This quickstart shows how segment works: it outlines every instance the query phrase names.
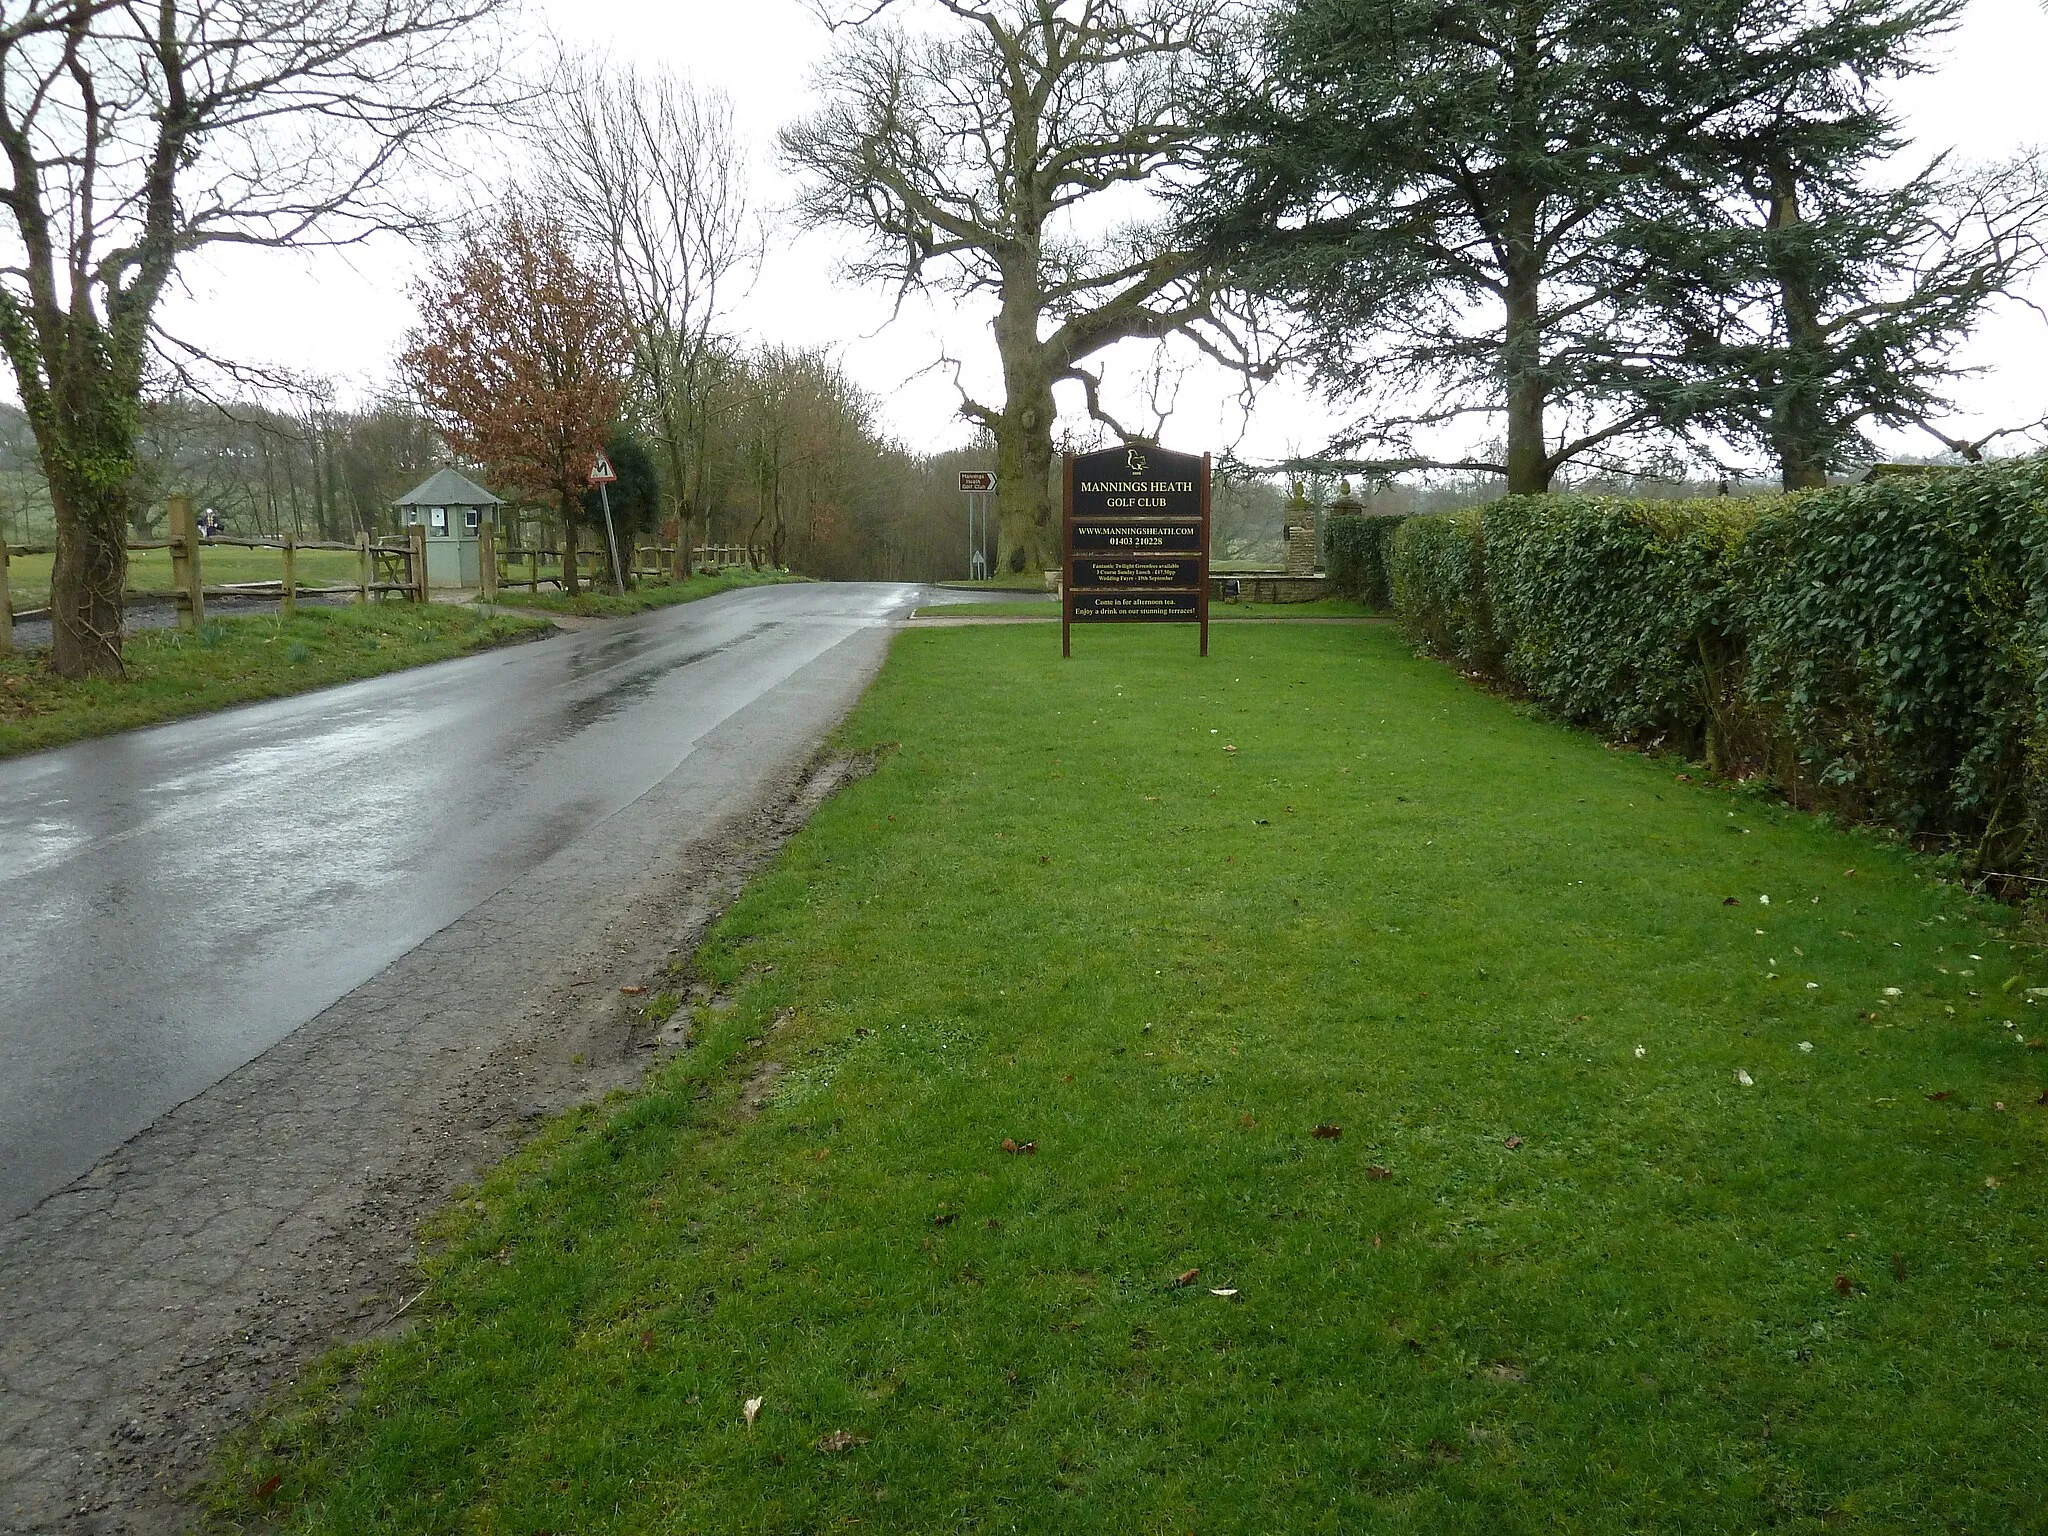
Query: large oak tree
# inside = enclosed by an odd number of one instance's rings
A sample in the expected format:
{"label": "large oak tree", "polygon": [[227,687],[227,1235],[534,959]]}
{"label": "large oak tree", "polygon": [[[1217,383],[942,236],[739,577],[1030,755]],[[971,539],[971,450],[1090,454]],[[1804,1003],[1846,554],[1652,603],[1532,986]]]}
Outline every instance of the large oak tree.
{"label": "large oak tree", "polygon": [[1057,385],[1078,384],[1096,419],[1129,437],[1102,406],[1098,354],[1123,340],[1183,335],[1235,365],[1245,362],[1242,328],[1231,323],[1205,260],[1152,212],[1147,195],[1199,165],[1214,74],[1233,41],[1228,0],[936,0],[939,29],[912,33],[868,12],[817,78],[825,106],[781,136],[786,159],[806,180],[798,212],[809,225],[848,228],[863,239],[853,275],[907,289],[932,288],[992,299],[1003,399],[987,403],[962,390],[962,414],[991,432],[997,445],[1001,554],[1017,564],[1055,562],[1059,548],[1051,501]]}

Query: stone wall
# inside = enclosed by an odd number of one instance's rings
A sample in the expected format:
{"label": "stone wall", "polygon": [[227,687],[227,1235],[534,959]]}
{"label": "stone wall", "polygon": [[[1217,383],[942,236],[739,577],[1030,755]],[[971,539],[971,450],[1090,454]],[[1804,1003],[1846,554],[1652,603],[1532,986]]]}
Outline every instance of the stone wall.
{"label": "stone wall", "polygon": [[1313,602],[1328,595],[1324,577],[1267,571],[1210,575],[1211,605],[1228,603],[1229,582],[1238,584],[1238,601],[1274,604]]}

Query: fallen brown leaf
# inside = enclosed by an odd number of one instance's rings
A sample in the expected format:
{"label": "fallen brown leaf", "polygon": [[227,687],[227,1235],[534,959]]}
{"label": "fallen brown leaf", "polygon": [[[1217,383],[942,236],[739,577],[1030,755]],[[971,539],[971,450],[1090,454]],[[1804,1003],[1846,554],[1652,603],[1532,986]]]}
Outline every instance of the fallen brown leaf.
{"label": "fallen brown leaf", "polygon": [[1370,1165],[1364,1171],[1368,1178],[1376,1180],[1387,1180],[1393,1177],[1392,1171],[1384,1166],[1376,1165]]}
{"label": "fallen brown leaf", "polygon": [[951,1224],[959,1218],[959,1212],[941,1212],[934,1215],[932,1222],[935,1227],[943,1227]]}
{"label": "fallen brown leaf", "polygon": [[1341,1127],[1329,1124],[1318,1124],[1312,1134],[1317,1139],[1333,1140],[1341,1138],[1342,1133]]}
{"label": "fallen brown leaf", "polygon": [[1026,1142],[1021,1144],[1010,1138],[1005,1138],[1002,1144],[1002,1150],[1013,1155],[1035,1154],[1036,1148],[1035,1141]]}
{"label": "fallen brown leaf", "polygon": [[1723,899],[1722,905],[1739,905],[1739,899],[1731,896]]}
{"label": "fallen brown leaf", "polygon": [[281,1474],[273,1474],[260,1483],[256,1485],[253,1491],[255,1498],[259,1500],[267,1500],[276,1493],[281,1485]]}
{"label": "fallen brown leaf", "polygon": [[1173,1284],[1177,1287],[1184,1287],[1190,1285],[1198,1278],[1200,1271],[1198,1267],[1181,1273],[1175,1277]]}
{"label": "fallen brown leaf", "polygon": [[816,1447],[821,1453],[836,1454],[866,1443],[868,1438],[845,1430],[837,1430],[821,1437],[816,1443]]}
{"label": "fallen brown leaf", "polygon": [[655,1340],[652,1330],[643,1330],[639,1337],[640,1347],[644,1350],[653,1348]]}
{"label": "fallen brown leaf", "polygon": [[1513,1150],[1517,1149],[1523,1145],[1523,1139],[1518,1135],[1512,1135],[1504,1140],[1504,1145],[1508,1150]]}
{"label": "fallen brown leaf", "polygon": [[643,985],[622,985],[619,990],[624,995],[635,996],[644,994],[648,989]]}
{"label": "fallen brown leaf", "polygon": [[1254,1116],[1250,1112],[1245,1112],[1240,1114],[1239,1121],[1240,1125],[1245,1128],[1255,1128],[1257,1123]]}
{"label": "fallen brown leaf", "polygon": [[1845,1275],[1836,1275],[1834,1282],[1834,1288],[1838,1294],[1845,1297],[1850,1295],[1853,1288],[1851,1280]]}
{"label": "fallen brown leaf", "polygon": [[1941,1090],[1936,1092],[1930,1093],[1925,1096],[1928,1100],[1938,1102],[1952,1098],[1955,1090]]}

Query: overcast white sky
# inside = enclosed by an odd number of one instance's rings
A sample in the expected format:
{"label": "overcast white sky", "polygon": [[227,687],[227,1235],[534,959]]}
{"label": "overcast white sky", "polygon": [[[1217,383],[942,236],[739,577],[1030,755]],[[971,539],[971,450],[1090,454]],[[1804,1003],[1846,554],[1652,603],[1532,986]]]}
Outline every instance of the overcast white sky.
{"label": "overcast white sky", "polygon": [[[339,376],[353,394],[367,393],[389,379],[392,359],[414,318],[405,288],[418,263],[413,252],[394,242],[341,254],[242,252],[187,264],[187,288],[165,315],[173,329],[241,361]],[[944,346],[990,377],[993,354],[984,317],[944,303],[906,308],[892,323],[886,294],[847,287],[836,275],[837,248],[829,237],[783,236],[735,319],[740,330],[766,340],[832,346],[853,376],[881,398],[888,426],[913,449],[947,447],[963,437],[950,382],[925,370]],[[774,130],[810,107],[806,76],[831,39],[795,0],[528,0],[526,25],[626,57],[664,63],[727,92],[754,147],[760,200],[770,206],[789,195],[773,161]],[[1959,31],[1939,46],[1937,72],[1905,84],[1897,95],[1910,129],[1926,151],[1953,146],[1967,160],[1991,160],[2047,138],[2048,15],[2039,0],[1974,0]],[[1193,449],[1238,444],[1245,457],[1270,458],[1318,447],[1330,415],[1292,387],[1269,387],[1246,425],[1233,405],[1236,384],[1219,370],[1203,368],[1185,377],[1167,441]],[[1988,427],[2048,414],[2048,324],[2015,305],[1982,330],[1969,354],[1990,372],[1961,386],[1959,427]],[[1151,356],[1149,346],[1113,358],[1110,378],[1134,381]],[[1903,437],[1885,446],[1897,451],[1925,452],[1932,440]],[[479,168],[480,177],[500,177],[501,164]]]}

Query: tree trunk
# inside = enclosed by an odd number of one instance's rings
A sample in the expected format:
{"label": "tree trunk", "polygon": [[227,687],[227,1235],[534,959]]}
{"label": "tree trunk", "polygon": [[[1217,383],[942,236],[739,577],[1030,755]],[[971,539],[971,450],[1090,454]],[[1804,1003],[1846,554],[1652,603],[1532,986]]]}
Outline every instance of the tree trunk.
{"label": "tree trunk", "polygon": [[[122,678],[121,640],[127,528],[134,490],[137,427],[136,368],[126,366],[94,322],[73,318],[68,338],[69,375],[62,388],[38,395],[30,421],[49,492],[56,526],[56,551],[52,575],[52,670],[63,679]],[[23,362],[16,360],[17,378],[22,377]]]}
{"label": "tree trunk", "polygon": [[1770,435],[1780,460],[1781,484],[1786,491],[1824,487],[1833,446],[1825,411],[1813,383],[1827,373],[1827,341],[1813,297],[1809,275],[1794,243],[1801,220],[1796,179],[1790,167],[1780,160],[1771,166],[1772,198],[1767,228],[1771,233],[1771,270],[1778,287],[1787,343],[1787,363],[1770,415]]}
{"label": "tree trunk", "polygon": [[80,486],[63,473],[47,474],[53,456],[45,452],[43,458],[55,515],[56,547],[51,590],[52,638],[51,670],[64,679],[122,678],[121,640],[126,564],[126,529],[129,495],[125,486],[115,488]]}
{"label": "tree trunk", "polygon": [[1035,260],[1030,255],[1036,244],[1028,242],[1016,258],[1005,263],[1001,305],[993,328],[1003,375],[1006,399],[995,424],[997,456],[998,571],[1042,570],[1056,563],[1062,546],[1052,495],[1053,436],[1057,412],[1051,386],[1054,363],[1039,335],[1043,303]]}
{"label": "tree trunk", "polygon": [[1052,428],[1056,410],[1050,386],[1041,380],[1035,388],[1012,384],[997,430],[998,570],[1033,571],[1053,568],[1059,561],[1061,545],[1051,479],[1054,454]]}
{"label": "tree trunk", "polygon": [[1533,194],[1518,194],[1509,200],[1503,362],[1507,425],[1507,493],[1526,494],[1548,492],[1552,476],[1545,433],[1546,382],[1542,370],[1540,258],[1536,248],[1537,202]]}
{"label": "tree trunk", "polygon": [[570,504],[570,493],[564,493],[561,498],[563,510],[562,532],[563,583],[565,593],[571,596],[579,595],[581,590],[575,522],[568,512]]}

